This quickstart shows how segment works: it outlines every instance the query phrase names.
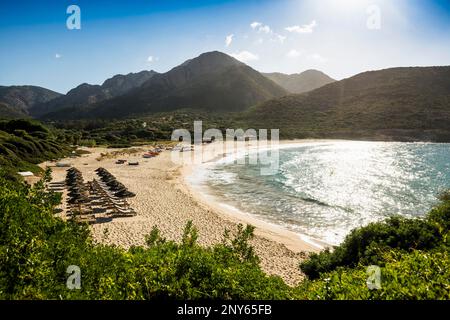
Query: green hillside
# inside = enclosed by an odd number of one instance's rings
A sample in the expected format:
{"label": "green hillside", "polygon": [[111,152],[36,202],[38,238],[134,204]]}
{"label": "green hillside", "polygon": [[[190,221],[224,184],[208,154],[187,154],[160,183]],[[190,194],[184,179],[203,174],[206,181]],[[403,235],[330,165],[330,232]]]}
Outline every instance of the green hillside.
{"label": "green hillside", "polygon": [[419,140],[450,141],[450,71],[450,67],[413,67],[409,68],[396,68],[362,73],[350,78],[339,81],[301,95],[291,95],[271,100],[256,106],[235,120],[246,126],[257,128],[280,128],[280,135],[285,138],[345,138],[399,140]]}
{"label": "green hillside", "polygon": [[48,113],[66,109],[67,108],[82,108],[115,97],[122,95],[141,85],[146,81],[150,79],[153,75],[158,74],[154,71],[142,71],[138,73],[130,73],[126,75],[117,75],[104,81],[103,85],[93,85],[84,83],[69,91],[66,95],[62,95],[57,98],[47,102],[34,105],[30,110],[30,114],[34,117],[40,117]]}
{"label": "green hillside", "polygon": [[64,133],[58,134],[50,130],[36,121],[30,120],[0,120],[0,167],[2,175],[14,179],[18,177],[16,172],[23,171],[30,171],[37,173],[41,171],[36,164],[50,159],[59,158],[69,154],[70,148],[67,144],[68,142]]}
{"label": "green hillside", "polygon": [[61,94],[41,87],[24,85],[25,86],[0,86],[0,118],[22,118],[28,116],[30,113],[31,109],[37,105],[46,103],[62,95]]}
{"label": "green hillside", "polygon": [[26,117],[26,114],[22,111],[20,109],[16,109],[12,107],[5,103],[0,103],[0,117],[4,119],[8,119],[21,118]]}
{"label": "green hillside", "polygon": [[276,83],[286,90],[291,93],[304,93],[318,88],[330,83],[334,82],[336,81],[324,73],[320,71],[316,70],[307,70],[303,72],[296,74],[285,74],[276,72],[274,73],[263,73],[263,75]]}

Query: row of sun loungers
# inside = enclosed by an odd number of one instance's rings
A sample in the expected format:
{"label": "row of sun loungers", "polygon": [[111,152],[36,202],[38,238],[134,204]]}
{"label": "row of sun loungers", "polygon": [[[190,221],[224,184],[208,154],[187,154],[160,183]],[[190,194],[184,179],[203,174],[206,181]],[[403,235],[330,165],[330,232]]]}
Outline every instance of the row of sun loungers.
{"label": "row of sun loungers", "polygon": [[131,192],[110,173],[110,172],[103,168],[99,168],[95,170],[100,179],[98,182],[95,178],[92,182],[91,186],[96,193],[102,195],[106,205],[108,209],[114,210],[114,217],[124,217],[133,216],[137,213],[130,207],[125,198],[133,197],[136,195]]}
{"label": "row of sun loungers", "polygon": [[131,161],[129,162],[126,160],[120,159],[118,160],[114,163],[119,165],[124,164],[128,162],[128,166],[129,165],[131,166],[135,166],[139,165],[139,162],[135,161]]}
{"label": "row of sun loungers", "polygon": [[[64,183],[68,191],[68,196],[67,200],[68,206],[68,216],[78,222],[96,223],[110,221],[114,218],[135,216],[136,212],[130,207],[125,198],[134,196],[134,193],[128,191],[124,185],[119,182],[108,172],[105,175],[101,169],[103,176],[103,181],[99,181],[95,180],[84,183],[81,172],[75,168],[70,168],[67,172],[66,179]],[[63,183],[54,183],[54,187],[61,187]]]}
{"label": "row of sun loungers", "polygon": [[68,205],[68,216],[78,222],[96,223],[96,221],[91,204],[90,203],[89,193],[84,182],[82,174],[77,168],[71,168],[67,170],[65,182],[68,192],[68,197],[67,201]]}
{"label": "row of sun loungers", "polygon": [[110,214],[113,217],[124,217],[135,216],[136,212],[131,208],[126,200],[122,198],[116,196],[107,189],[106,185],[103,185],[98,181],[94,179],[90,184],[91,191],[95,198],[92,200],[101,208],[108,211],[111,211]]}
{"label": "row of sun loungers", "polygon": [[99,168],[95,170],[100,179],[105,187],[109,189],[115,196],[124,198],[129,197],[133,197],[136,195],[135,194],[127,190],[127,188],[114,177],[110,172],[103,168]]}

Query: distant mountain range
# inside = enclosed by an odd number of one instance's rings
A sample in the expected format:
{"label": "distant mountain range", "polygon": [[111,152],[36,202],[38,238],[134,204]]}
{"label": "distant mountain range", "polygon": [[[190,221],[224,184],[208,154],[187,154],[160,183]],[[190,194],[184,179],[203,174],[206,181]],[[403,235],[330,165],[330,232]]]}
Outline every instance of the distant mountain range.
{"label": "distant mountain range", "polygon": [[319,71],[309,70],[300,74],[286,75],[280,73],[262,74],[241,62],[221,52],[212,51],[189,60],[165,73],[158,73],[154,71],[145,71],[123,75],[117,75],[107,80],[101,85],[82,84],[63,95],[43,88],[30,86],[14,87],[2,87],[4,91],[0,91],[0,117],[17,117],[30,116],[35,118],[61,120],[67,119],[102,118],[120,118],[138,116],[181,109],[190,109],[211,112],[237,112],[244,111],[256,104],[291,93],[303,92],[317,88],[334,80]]}
{"label": "distant mountain range", "polygon": [[48,113],[43,117],[53,119],[94,118],[118,118],[147,115],[151,113],[169,111],[188,108],[212,112],[232,112],[243,111],[251,106],[275,97],[280,97],[289,93],[288,92],[250,67],[223,53],[215,51],[202,54],[196,58],[191,59],[163,74],[155,74],[140,86],[130,90],[126,93],[114,98],[95,103],[69,109],[53,108],[54,112]]}
{"label": "distant mountain range", "polygon": [[31,109],[37,105],[46,103],[62,96],[61,94],[41,87],[23,85],[25,86],[0,86],[0,117],[12,118],[27,117],[29,114]]}
{"label": "distant mountain range", "polygon": [[337,81],[320,71],[314,70],[308,70],[298,74],[291,74],[289,75],[281,73],[263,73],[263,75],[270,79],[282,87],[287,91],[291,93],[302,93],[310,91],[316,89],[325,85]]}
{"label": "distant mountain range", "polygon": [[40,87],[24,86],[0,87],[0,117],[25,117],[30,116],[48,120],[85,119],[118,119],[147,116],[155,113],[189,109],[194,112],[221,113],[233,113],[228,116],[237,126],[258,128],[280,128],[282,138],[323,137],[343,138],[450,141],[450,67],[424,67],[396,68],[366,72],[337,82],[320,71],[309,70],[299,74],[287,75],[277,73],[263,74],[223,53],[215,51],[206,53],[189,60],[165,73],[146,71],[115,76],[100,85],[83,84],[63,95]]}
{"label": "distant mountain range", "polygon": [[353,77],[329,84],[307,93],[287,96],[267,101],[254,107],[239,118],[246,126],[258,128],[281,128],[281,135],[286,138],[321,137],[392,140],[419,140],[450,141],[450,67],[425,67],[395,68],[377,71],[364,72]]}
{"label": "distant mountain range", "polygon": [[85,83],[69,91],[66,95],[62,95],[48,102],[34,105],[28,112],[33,116],[40,117],[48,113],[54,113],[60,111],[65,112],[64,109],[82,109],[100,102],[111,99],[124,94],[135,88],[139,87],[158,73],[154,71],[142,71],[138,73],[130,73],[126,75],[117,75],[107,80],[101,85],[92,85]]}

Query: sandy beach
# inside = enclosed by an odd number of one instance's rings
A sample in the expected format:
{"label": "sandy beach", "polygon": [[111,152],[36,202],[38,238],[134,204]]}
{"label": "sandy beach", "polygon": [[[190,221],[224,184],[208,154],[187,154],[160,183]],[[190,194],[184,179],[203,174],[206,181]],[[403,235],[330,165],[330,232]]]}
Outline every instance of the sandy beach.
{"label": "sandy beach", "polygon": [[[225,229],[235,230],[238,223],[251,224],[256,227],[252,244],[261,260],[261,267],[267,273],[281,276],[289,285],[296,285],[303,277],[298,266],[299,262],[306,257],[307,252],[316,252],[321,248],[303,239],[299,235],[285,229],[231,209],[218,203],[189,182],[195,169],[203,163],[182,164],[173,162],[172,151],[163,151],[159,156],[149,159],[142,158],[143,153],[150,148],[143,146],[141,151],[133,154],[99,158],[101,154],[111,153],[115,149],[97,148],[83,148],[91,153],[75,158],[62,159],[82,172],[85,181],[97,178],[94,170],[101,166],[105,168],[137,196],[129,199],[130,206],[137,212],[137,216],[126,218],[116,218],[110,222],[91,225],[94,240],[98,242],[117,245],[127,248],[133,245],[143,245],[145,237],[155,225],[160,229],[163,236],[171,240],[180,241],[185,224],[191,219],[198,231],[200,245],[208,246],[221,242]],[[40,165],[52,167],[54,181],[64,181],[67,168],[55,167],[55,163],[47,162]],[[118,157],[130,161],[139,161],[139,166],[119,165],[114,163]],[[205,148],[216,149],[219,141]],[[201,162],[214,161],[217,154],[205,160]],[[304,141],[290,141],[282,143],[307,143]]]}

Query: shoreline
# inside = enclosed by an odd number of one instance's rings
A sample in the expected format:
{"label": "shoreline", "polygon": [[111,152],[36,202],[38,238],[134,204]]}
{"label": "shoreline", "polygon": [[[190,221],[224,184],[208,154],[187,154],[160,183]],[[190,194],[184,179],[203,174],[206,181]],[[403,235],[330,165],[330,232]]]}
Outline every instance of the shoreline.
{"label": "shoreline", "polygon": [[[294,232],[280,225],[266,221],[252,214],[243,211],[237,208],[232,205],[221,202],[219,198],[210,193],[207,186],[197,184],[191,180],[196,171],[201,170],[210,170],[209,166],[213,167],[219,161],[223,160],[229,162],[234,161],[242,155],[242,148],[249,152],[256,151],[256,144],[248,143],[234,149],[234,152],[228,154],[223,158],[220,154],[218,158],[214,156],[212,160],[207,161],[200,164],[189,164],[182,167],[182,175],[184,184],[195,199],[210,209],[237,223],[248,224],[255,226],[255,234],[269,239],[273,241],[281,243],[294,252],[315,252],[323,250],[331,245],[319,239],[316,239],[306,235]],[[281,140],[276,147],[278,149],[294,148],[311,144],[345,141],[345,140],[306,139],[302,140]],[[230,148],[224,147],[228,150]]]}
{"label": "shoreline", "polygon": [[[284,228],[232,210],[228,207],[219,205],[205,198],[203,193],[191,186],[186,180],[196,165],[182,165],[172,162],[171,151],[164,150],[158,157],[143,160],[143,155],[151,146],[140,146],[138,153],[98,158],[103,153],[110,153],[117,150],[98,147],[94,148],[82,148],[92,153],[75,158],[67,158],[60,160],[71,164],[82,172],[85,182],[96,178],[94,170],[100,167],[106,168],[136,196],[128,199],[129,204],[137,213],[136,217],[116,218],[109,222],[94,224],[90,226],[94,242],[119,246],[126,249],[132,246],[145,245],[145,236],[149,234],[154,226],[158,227],[162,236],[169,240],[180,242],[186,222],[191,221],[198,231],[198,244],[206,247],[221,243],[226,228],[233,233],[239,223],[255,225],[255,236],[250,242],[260,259],[260,266],[267,274],[280,276],[288,285],[297,285],[304,277],[298,266],[299,262],[305,259],[310,252],[319,252],[320,248],[304,239],[297,234]],[[53,181],[64,181],[67,168],[56,167],[54,162],[43,162],[40,167],[51,166]],[[119,165],[114,163],[118,157],[132,161],[140,161],[138,166]],[[283,143],[303,143],[307,141],[288,141]],[[65,205],[65,192],[62,204],[63,213]],[[319,142],[319,140],[309,140],[309,142]],[[64,213],[58,216],[64,217]]]}

